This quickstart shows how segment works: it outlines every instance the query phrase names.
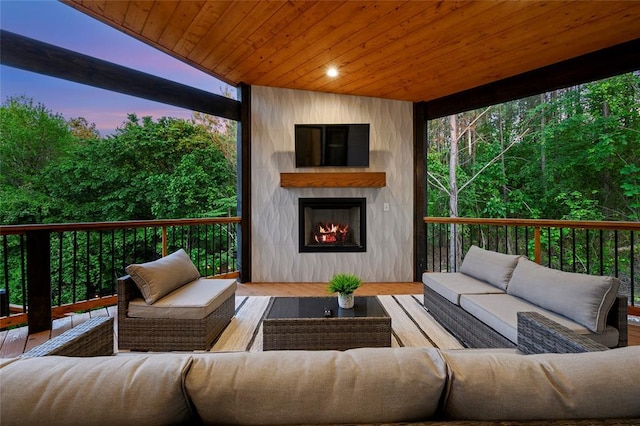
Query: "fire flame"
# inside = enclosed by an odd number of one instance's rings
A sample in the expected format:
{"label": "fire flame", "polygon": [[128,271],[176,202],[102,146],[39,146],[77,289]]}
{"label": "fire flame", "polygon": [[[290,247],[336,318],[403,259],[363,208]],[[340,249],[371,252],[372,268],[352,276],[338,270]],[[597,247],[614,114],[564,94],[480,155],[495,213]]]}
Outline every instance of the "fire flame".
{"label": "fire flame", "polygon": [[332,223],[330,224],[320,224],[316,227],[317,231],[313,233],[313,237],[316,242],[322,244],[330,244],[345,241],[347,238],[349,225],[334,224]]}

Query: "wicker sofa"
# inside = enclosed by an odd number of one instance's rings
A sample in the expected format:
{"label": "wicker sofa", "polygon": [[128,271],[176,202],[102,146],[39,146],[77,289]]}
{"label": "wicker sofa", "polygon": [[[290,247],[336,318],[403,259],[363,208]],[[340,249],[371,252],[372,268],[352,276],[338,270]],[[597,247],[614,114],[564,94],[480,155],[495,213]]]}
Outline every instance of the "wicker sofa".
{"label": "wicker sofa", "polygon": [[[525,342],[520,342],[522,334],[531,337],[530,324],[537,324],[535,342],[529,339],[527,345],[539,344],[546,347],[540,352],[553,351],[569,351],[575,341],[558,338],[569,330],[589,339],[581,341],[588,346],[590,341],[598,347],[622,347],[627,345],[627,297],[617,295],[619,281],[615,278],[557,271],[534,263],[522,256],[501,254],[472,246],[467,253],[460,268],[460,272],[423,273],[424,293],[424,304],[431,315],[468,347],[522,347]],[[566,344],[564,350],[559,347]]]}
{"label": "wicker sofa", "polygon": [[235,293],[237,285],[236,279],[213,279],[201,278],[199,272],[184,250],[180,249],[172,254],[152,262],[129,265],[125,270],[130,274],[118,279],[118,350],[126,349],[142,351],[208,350],[229,323],[235,312]]}

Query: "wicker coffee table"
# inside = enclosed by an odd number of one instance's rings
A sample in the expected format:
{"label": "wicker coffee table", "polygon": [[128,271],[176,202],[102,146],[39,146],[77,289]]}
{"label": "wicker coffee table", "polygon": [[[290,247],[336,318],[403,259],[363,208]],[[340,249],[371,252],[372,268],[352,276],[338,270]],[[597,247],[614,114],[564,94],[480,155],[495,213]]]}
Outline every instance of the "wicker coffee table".
{"label": "wicker coffee table", "polygon": [[330,297],[273,297],[268,306],[263,323],[263,350],[344,350],[362,347],[391,347],[391,319],[376,297],[356,297],[354,309],[342,309],[338,307],[336,296]]}

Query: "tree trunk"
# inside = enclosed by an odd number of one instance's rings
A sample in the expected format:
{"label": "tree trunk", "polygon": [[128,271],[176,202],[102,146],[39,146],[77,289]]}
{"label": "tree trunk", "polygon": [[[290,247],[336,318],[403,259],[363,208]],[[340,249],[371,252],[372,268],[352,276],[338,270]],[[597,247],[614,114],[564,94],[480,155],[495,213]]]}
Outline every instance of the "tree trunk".
{"label": "tree trunk", "polygon": [[[449,203],[450,213],[450,217],[458,217],[458,190],[456,176],[456,171],[458,163],[458,129],[457,116],[454,114],[449,117],[450,127],[450,135],[451,139],[450,148],[449,171],[450,191],[450,198]],[[459,255],[458,257],[457,231],[456,224],[451,224],[450,230],[449,253],[449,263],[451,271],[457,271]]]}
{"label": "tree trunk", "polygon": [[502,200],[505,205],[508,200],[508,193],[506,171],[505,158],[504,154],[505,150],[504,131],[503,107],[500,107],[499,111],[499,115],[500,119],[499,122],[500,127],[499,131],[500,137],[500,148],[501,152],[500,156],[502,177],[503,178],[502,193]]}
{"label": "tree trunk", "polygon": [[[541,130],[540,153],[540,162],[542,186],[543,192],[547,191],[546,185],[547,181],[546,176],[546,167],[545,134],[545,124],[546,124],[544,111],[541,115],[541,121],[540,126]],[[545,104],[545,95],[541,93],[540,98],[540,104]]]}

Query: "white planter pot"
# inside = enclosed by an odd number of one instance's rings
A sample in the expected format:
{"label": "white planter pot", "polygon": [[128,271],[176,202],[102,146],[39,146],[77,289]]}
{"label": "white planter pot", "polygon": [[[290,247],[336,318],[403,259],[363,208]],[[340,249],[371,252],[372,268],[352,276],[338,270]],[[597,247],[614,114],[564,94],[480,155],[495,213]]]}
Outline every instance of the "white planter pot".
{"label": "white planter pot", "polygon": [[354,305],[354,297],[353,293],[348,294],[338,293],[338,303],[340,307],[340,308],[347,309],[352,309]]}

